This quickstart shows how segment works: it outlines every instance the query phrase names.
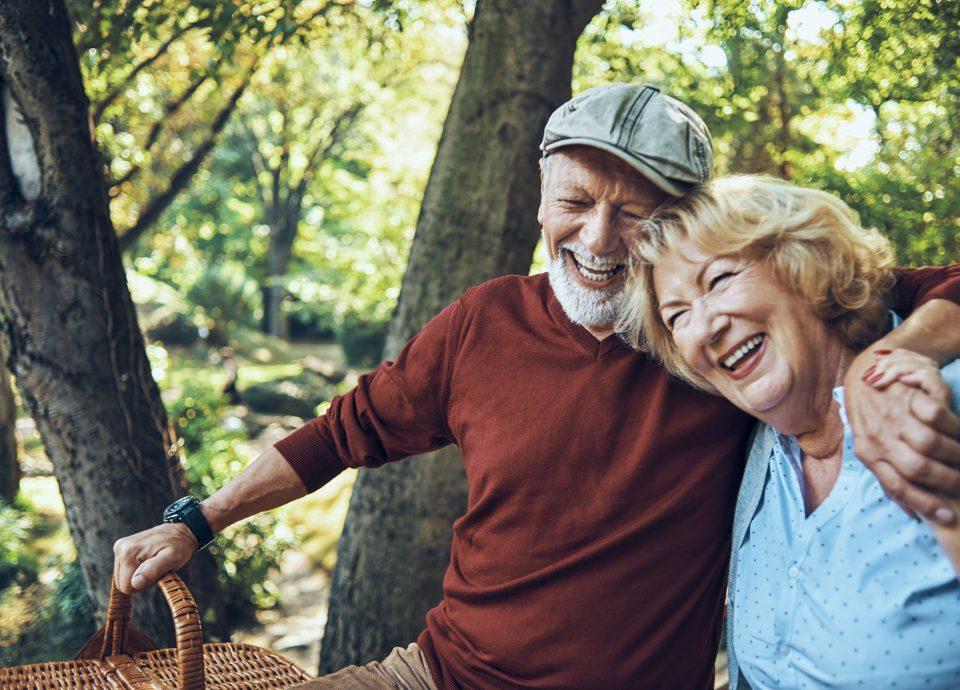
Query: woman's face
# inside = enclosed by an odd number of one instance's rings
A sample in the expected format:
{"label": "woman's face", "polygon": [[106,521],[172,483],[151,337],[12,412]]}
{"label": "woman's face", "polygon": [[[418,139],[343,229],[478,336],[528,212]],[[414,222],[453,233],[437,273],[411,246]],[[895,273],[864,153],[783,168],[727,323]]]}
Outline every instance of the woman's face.
{"label": "woman's face", "polygon": [[837,351],[837,341],[830,336],[826,326],[807,304],[784,287],[766,263],[735,256],[710,256],[686,239],[654,264],[653,277],[660,315],[684,360],[717,389],[719,393],[742,409],[789,433],[785,427],[813,405],[825,384],[828,393],[835,380],[836,366],[824,385],[823,358]]}

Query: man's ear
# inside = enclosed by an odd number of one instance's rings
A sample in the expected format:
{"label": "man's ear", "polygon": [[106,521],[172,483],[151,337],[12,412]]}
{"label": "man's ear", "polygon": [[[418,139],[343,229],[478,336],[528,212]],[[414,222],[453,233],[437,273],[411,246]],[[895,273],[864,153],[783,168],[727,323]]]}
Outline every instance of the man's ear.
{"label": "man's ear", "polygon": [[542,227],[543,223],[544,206],[545,186],[545,176],[546,158],[542,157],[538,162],[540,185],[540,197],[537,215],[538,224]]}

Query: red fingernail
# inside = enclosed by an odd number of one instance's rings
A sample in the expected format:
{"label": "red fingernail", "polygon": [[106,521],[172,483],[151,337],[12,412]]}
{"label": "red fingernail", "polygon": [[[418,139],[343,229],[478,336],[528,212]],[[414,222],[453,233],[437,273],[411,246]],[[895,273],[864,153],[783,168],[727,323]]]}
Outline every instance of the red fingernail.
{"label": "red fingernail", "polygon": [[863,373],[862,378],[863,381],[866,381],[869,376],[873,373],[877,365],[873,365],[870,367]]}
{"label": "red fingernail", "polygon": [[878,350],[874,350],[874,354],[879,355],[888,355],[892,353],[892,350],[886,349],[876,349]]}
{"label": "red fingernail", "polygon": [[865,381],[869,384],[874,384],[883,378],[883,371],[875,374]]}

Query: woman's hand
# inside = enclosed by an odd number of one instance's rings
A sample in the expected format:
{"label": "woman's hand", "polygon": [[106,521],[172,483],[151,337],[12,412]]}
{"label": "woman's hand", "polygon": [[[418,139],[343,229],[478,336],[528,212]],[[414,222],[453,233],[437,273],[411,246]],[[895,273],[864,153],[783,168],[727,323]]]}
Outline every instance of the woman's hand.
{"label": "woman's hand", "polygon": [[908,350],[902,349],[886,350],[882,349],[873,351],[877,361],[862,376],[862,380],[878,390],[884,390],[893,383],[897,381],[920,389],[935,399],[949,406],[951,393],[950,389],[940,376],[940,369],[936,362],[930,358]]}

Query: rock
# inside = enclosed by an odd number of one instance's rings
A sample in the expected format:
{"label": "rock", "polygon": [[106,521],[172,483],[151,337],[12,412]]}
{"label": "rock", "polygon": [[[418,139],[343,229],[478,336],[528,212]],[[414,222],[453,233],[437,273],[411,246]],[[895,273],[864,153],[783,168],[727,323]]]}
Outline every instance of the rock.
{"label": "rock", "polygon": [[152,341],[158,341],[166,345],[190,345],[200,340],[201,334],[198,328],[186,314],[173,312],[151,320],[143,319],[143,329],[148,339]]}
{"label": "rock", "polygon": [[299,359],[298,362],[305,369],[320,376],[332,385],[336,385],[343,381],[346,376],[346,371],[337,365],[335,362],[310,354]]}
{"label": "rock", "polygon": [[306,419],[314,418],[317,405],[332,397],[332,392],[324,380],[315,374],[306,371],[294,377],[249,385],[240,392],[241,399],[252,411],[274,415],[290,415]]}

